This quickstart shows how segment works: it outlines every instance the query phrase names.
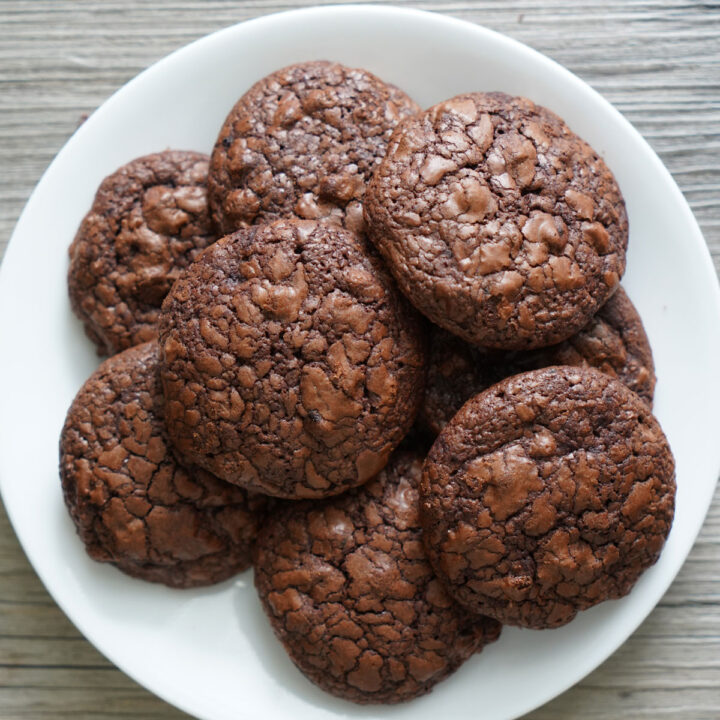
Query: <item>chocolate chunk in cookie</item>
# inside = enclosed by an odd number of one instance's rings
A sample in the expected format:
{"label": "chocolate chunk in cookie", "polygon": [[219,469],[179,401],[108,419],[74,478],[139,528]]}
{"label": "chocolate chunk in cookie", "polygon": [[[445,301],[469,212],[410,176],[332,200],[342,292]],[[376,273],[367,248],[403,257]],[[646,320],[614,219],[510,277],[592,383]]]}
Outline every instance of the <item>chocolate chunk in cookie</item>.
{"label": "chocolate chunk in cookie", "polygon": [[551,112],[527,100],[498,93],[460,95],[401,123],[367,189],[365,211],[370,235],[390,267],[400,287],[416,307],[437,324],[473,344],[500,349],[527,349],[561,342],[582,328],[615,290],[624,271],[628,226],[623,197],[609,169],[594,151]]}
{"label": "chocolate chunk in cookie", "polygon": [[177,464],[169,450],[162,418],[162,395],[157,375],[158,349],[156,341],[129,349],[106,360],[81,388],[69,410],[60,441],[60,471],[65,501],[89,556],[98,561],[111,563],[131,576],[180,588],[202,586],[221,581],[249,567],[251,547],[263,515],[264,499],[220,480],[201,469],[186,469]]}
{"label": "chocolate chunk in cookie", "polygon": [[433,434],[438,434],[466,401],[495,383],[514,374],[553,365],[567,365],[596,368],[620,380],[652,406],[655,383],[654,363],[648,339],[636,309],[620,286],[613,296],[598,312],[586,327],[561,344],[529,351],[493,351],[469,344],[436,326],[431,326],[430,333],[427,382],[420,417],[423,427]]}
{"label": "chocolate chunk in cookie", "polygon": [[242,227],[275,220],[292,215],[308,219],[333,217],[350,229],[361,231],[364,226],[362,204],[365,188],[374,169],[385,153],[389,139],[399,120],[420,111],[414,102],[399,89],[382,81],[367,71],[327,62],[308,62],[282,69],[259,81],[239,100],[225,121],[212,154],[209,189],[214,221],[224,234]]}
{"label": "chocolate chunk in cookie", "polygon": [[215,239],[211,226],[207,203],[208,157],[195,152],[165,151],[136,159],[106,178],[98,190],[93,204],[70,247],[69,292],[73,310],[83,322],[87,334],[97,346],[99,353],[111,355],[124,349],[155,338],[160,305],[173,283],[192,260]]}
{"label": "chocolate chunk in cookie", "polygon": [[359,703],[398,703],[425,693],[500,634],[500,624],[487,618],[472,616],[452,601],[430,567],[422,547],[418,490],[423,454],[407,451],[396,453],[382,473],[361,488],[321,503],[287,503],[274,515],[258,537],[254,567],[256,588],[275,632],[295,664],[312,681],[331,694]]}
{"label": "chocolate chunk in cookie", "polygon": [[594,369],[557,366],[513,376],[469,400],[436,439],[423,468],[421,514],[427,555],[452,596],[468,608],[508,624],[534,628],[558,627],[570,621],[578,611],[629,593],[640,574],[657,560],[672,524],[675,492],[674,460],[664,434],[645,402],[621,383]]}
{"label": "chocolate chunk in cookie", "polygon": [[397,290],[382,263],[362,238],[339,226],[305,221],[283,221],[244,229],[215,243],[178,281],[164,302],[160,328],[168,431],[177,452],[186,462],[202,466],[224,479],[267,494],[285,498],[320,497],[336,494],[366,481],[380,471],[411,426],[418,410],[425,378],[425,346],[420,319]]}

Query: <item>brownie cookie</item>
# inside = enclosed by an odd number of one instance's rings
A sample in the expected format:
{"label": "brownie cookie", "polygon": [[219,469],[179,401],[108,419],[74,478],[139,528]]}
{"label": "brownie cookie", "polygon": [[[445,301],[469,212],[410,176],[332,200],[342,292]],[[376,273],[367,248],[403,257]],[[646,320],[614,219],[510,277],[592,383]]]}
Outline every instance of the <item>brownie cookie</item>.
{"label": "brownie cookie", "polygon": [[450,599],[439,580],[434,575],[423,550],[418,508],[418,488],[423,456],[417,452],[396,452],[385,470],[363,487],[323,503],[286,503],[262,530],[255,547],[255,584],[274,631],[299,669],[323,690],[356,703],[398,703],[425,693],[500,634],[499,622],[469,614]]}
{"label": "brownie cookie", "polygon": [[509,378],[468,401],[438,437],[423,467],[421,516],[426,548],[433,566],[455,599],[469,608],[512,625],[535,628],[557,627],[570,621],[578,611],[627,594],[643,571],[656,562],[672,524],[675,492],[674,460],[663,431],[645,403],[624,385],[592,368],[561,367],[545,368]]}
{"label": "brownie cookie", "polygon": [[527,349],[561,342],[582,328],[611,295],[624,271],[628,229],[624,200],[610,171],[594,151],[550,111],[525,99],[498,93],[460,95],[400,124],[368,189],[364,207],[370,235],[388,263],[400,287],[418,309],[438,325],[474,344],[501,349]]}
{"label": "brownie cookie", "polygon": [[187,463],[202,466],[225,480],[280,498],[325,497],[365,482],[380,470],[412,424],[418,409],[425,378],[425,347],[421,321],[397,290],[378,257],[362,238],[336,225],[290,220],[241,230],[216,242],[177,282],[164,302],[160,328],[168,431],[177,452]]}
{"label": "brownie cookie", "polygon": [[262,516],[265,499],[223,482],[201,469],[183,469],[174,459],[167,445],[162,418],[162,393],[157,377],[158,347],[155,341],[129,349],[106,360],[81,388],[69,410],[60,441],[60,472],[66,505],[89,555],[97,561],[110,563],[131,576],[176,587],[195,587],[219,582],[249,567],[250,553]]}
{"label": "brownie cookie", "polygon": [[420,415],[424,427],[431,433],[439,433],[465,401],[499,381],[514,374],[552,365],[592,366],[618,379],[638,394],[652,407],[655,379],[652,352],[639,315],[624,290],[620,287],[586,327],[561,344],[529,351],[493,351],[469,344],[436,326],[431,326],[430,335],[427,383]]}
{"label": "brownie cookie", "polygon": [[70,300],[75,314],[84,322],[86,333],[97,346],[99,353],[111,355],[126,348],[155,338],[160,305],[173,283],[186,267],[203,249],[214,241],[207,204],[208,156],[193,152],[165,151],[136,159],[106,178],[99,187],[91,209],[85,217],[69,250],[70,260],[68,279]]}
{"label": "brownie cookie", "polygon": [[271,221],[292,215],[308,219],[333,217],[358,232],[363,228],[362,202],[366,185],[374,169],[385,153],[390,136],[400,119],[419,112],[419,107],[399,89],[383,82],[369,72],[327,62],[307,62],[280,70],[259,81],[237,103],[226,120],[213,151],[209,179],[210,201],[216,226],[225,234],[244,226]]}

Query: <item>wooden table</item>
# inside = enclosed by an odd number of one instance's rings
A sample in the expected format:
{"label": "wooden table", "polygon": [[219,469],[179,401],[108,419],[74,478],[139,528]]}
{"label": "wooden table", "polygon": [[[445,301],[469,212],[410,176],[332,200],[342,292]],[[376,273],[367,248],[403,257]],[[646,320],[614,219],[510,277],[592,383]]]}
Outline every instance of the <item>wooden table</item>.
{"label": "wooden table", "polygon": [[[590,0],[437,0],[400,4],[444,12],[482,24],[527,43],[573,70],[609,99],[648,139],[677,180],[700,222],[716,265],[720,269],[720,2],[693,2],[686,0]],[[291,0],[284,3],[267,0],[158,0],[0,1],[0,258],[20,211],[40,175],[83,118],[145,66],[201,35],[251,17],[305,4]],[[720,710],[720,492],[716,495],[706,523],[689,559],[664,599],[630,640],[602,666],[573,689],[527,717],[535,720],[647,718],[719,719]],[[0,718],[180,718],[185,716],[141,688],[116,669],[86,642],[58,609],[32,571],[0,507]]]}

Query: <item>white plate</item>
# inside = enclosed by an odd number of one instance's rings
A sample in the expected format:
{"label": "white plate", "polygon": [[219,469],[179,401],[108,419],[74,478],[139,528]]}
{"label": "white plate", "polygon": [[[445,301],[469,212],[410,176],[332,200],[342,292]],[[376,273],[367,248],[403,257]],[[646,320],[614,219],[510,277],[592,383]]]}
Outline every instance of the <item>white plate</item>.
{"label": "white plate", "polygon": [[[387,7],[342,6],[295,11],[250,21],[208,36],[167,57],[131,81],[99,108],[66,144],[37,186],[18,224],[4,260],[0,286],[0,486],[11,521],[33,566],[59,605],[92,643],[130,676],[176,706],[205,719],[284,718],[321,720],[329,717],[386,718],[513,718],[538,706],[574,684],[604,660],[635,630],[667,589],[690,550],[709,505],[720,466],[719,420],[720,293],[710,257],[693,216],[671,177],[639,134],[602,98],[570,72],[523,45],[478,26],[438,15]],[[677,458],[678,493],[675,523],[659,563],[645,574],[629,597],[585,612],[563,629],[541,632],[506,629],[498,643],[470,661],[428,696],[398,707],[358,707],[323,694],[299,674],[276,641],[256,599],[250,573],[208,590],[176,591],[136,581],[87,558],[63,505],[57,471],[57,441],[67,407],[98,361],[69,307],[66,289],[66,250],[102,178],[133,157],[170,147],[208,151],[230,106],[256,79],[289,63],[322,57],[365,68],[400,86],[425,107],[466,90],[500,90],[529,97],[557,112],[604,156],[625,193],[632,231],[625,285],[642,316],[653,347],[659,377],[655,409]]]}

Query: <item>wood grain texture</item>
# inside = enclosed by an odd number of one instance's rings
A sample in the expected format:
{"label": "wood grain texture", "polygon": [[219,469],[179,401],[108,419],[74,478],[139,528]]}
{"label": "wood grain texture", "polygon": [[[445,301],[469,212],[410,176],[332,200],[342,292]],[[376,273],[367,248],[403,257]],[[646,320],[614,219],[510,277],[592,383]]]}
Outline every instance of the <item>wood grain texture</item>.
{"label": "wood grain texture", "polygon": [[[720,2],[694,2],[687,0],[617,0],[612,2],[564,0],[439,0],[397,4],[444,12],[485,25],[531,45],[576,72],[615,105],[649,141],[673,175],[693,208],[720,271]],[[171,51],[211,31],[257,15],[297,7],[305,3],[258,0],[140,0],[18,1],[0,0],[0,258],[22,207],[46,167],[83,118],[138,71]],[[526,720],[614,720],[618,718],[681,718],[685,720],[717,720],[720,716],[720,492],[716,494],[708,519],[687,562],[658,608],[620,650],[579,685],[528,716]],[[49,597],[26,560],[0,508],[0,716],[5,720],[36,718],[117,720],[126,717],[175,720],[186,716],[144,691],[109,663],[83,639]]]}

